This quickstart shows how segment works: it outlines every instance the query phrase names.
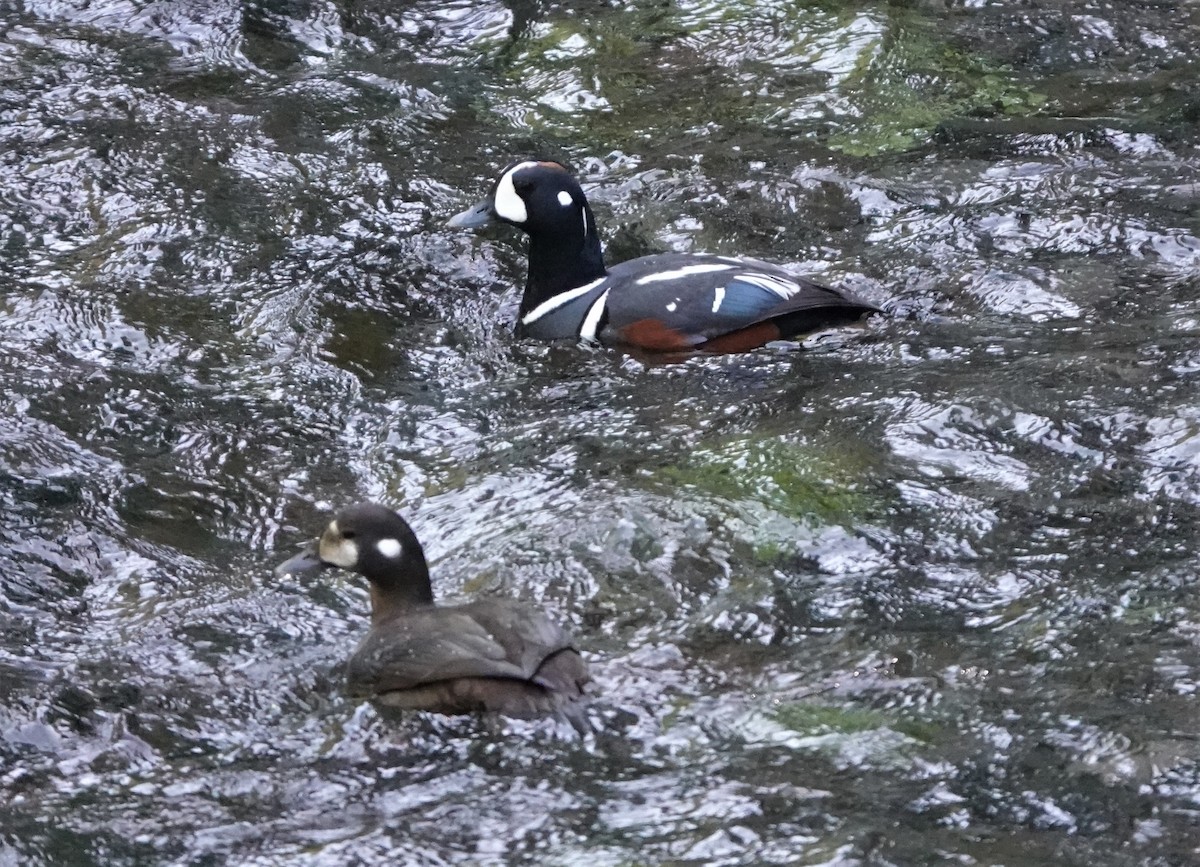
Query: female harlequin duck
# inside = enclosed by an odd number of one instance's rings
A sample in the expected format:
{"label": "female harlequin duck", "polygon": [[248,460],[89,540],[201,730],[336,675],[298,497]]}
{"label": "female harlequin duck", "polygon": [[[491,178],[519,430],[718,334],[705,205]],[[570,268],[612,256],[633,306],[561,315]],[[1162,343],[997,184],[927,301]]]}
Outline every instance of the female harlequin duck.
{"label": "female harlequin duck", "polygon": [[363,574],[370,584],[371,628],[347,664],[348,692],[391,707],[426,710],[447,714],[493,711],[520,718],[548,715],[563,716],[579,730],[585,729],[582,698],[589,679],[588,668],[566,633],[542,613],[509,600],[492,599],[439,608],[434,602],[423,549],[405,519],[384,506],[364,502],[342,510],[307,550],[276,568],[276,575],[297,574],[325,566],[337,566]]}
{"label": "female harlequin duck", "polygon": [[487,199],[450,219],[450,227],[473,228],[495,221],[512,224],[529,234],[529,273],[519,312],[518,334],[541,339],[574,338],[665,352],[739,352],[825,327],[848,323],[879,309],[764,262],[711,255],[669,253],[643,257],[606,269],[594,217],[581,187],[562,164],[545,161],[523,161],[504,169]]}

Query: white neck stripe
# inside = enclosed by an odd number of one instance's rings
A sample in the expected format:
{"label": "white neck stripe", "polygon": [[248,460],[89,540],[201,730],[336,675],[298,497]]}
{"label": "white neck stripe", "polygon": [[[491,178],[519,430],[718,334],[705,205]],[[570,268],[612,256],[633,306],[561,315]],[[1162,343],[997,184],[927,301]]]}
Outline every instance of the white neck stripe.
{"label": "white neck stripe", "polygon": [[545,315],[586,294],[594,289],[606,280],[607,275],[582,286],[557,294],[536,307],[521,319],[522,324],[528,325]]}

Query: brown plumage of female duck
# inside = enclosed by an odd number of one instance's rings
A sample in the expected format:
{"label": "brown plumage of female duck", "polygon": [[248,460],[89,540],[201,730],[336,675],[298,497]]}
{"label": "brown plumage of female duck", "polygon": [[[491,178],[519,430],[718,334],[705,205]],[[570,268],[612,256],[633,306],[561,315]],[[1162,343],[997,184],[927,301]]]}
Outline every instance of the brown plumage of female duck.
{"label": "brown plumage of female duck", "polygon": [[364,503],[344,508],[304,552],[279,566],[275,573],[293,575],[323,567],[340,567],[362,574],[369,583],[372,613],[370,630],[346,665],[348,693],[392,707],[455,714],[492,711],[521,719],[549,715],[564,717],[578,728],[584,727],[583,707],[584,687],[590,680],[586,664],[565,631],[542,612],[512,600],[483,599],[455,606],[435,605],[424,551],[407,522],[392,510],[378,504]]}

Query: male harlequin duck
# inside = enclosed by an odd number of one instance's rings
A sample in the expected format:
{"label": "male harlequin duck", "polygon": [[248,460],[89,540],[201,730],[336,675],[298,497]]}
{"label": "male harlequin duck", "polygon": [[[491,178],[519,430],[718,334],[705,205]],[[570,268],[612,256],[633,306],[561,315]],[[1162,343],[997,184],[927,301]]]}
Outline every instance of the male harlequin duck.
{"label": "male harlequin duck", "polygon": [[276,568],[276,575],[297,574],[325,566],[337,566],[363,574],[369,582],[372,613],[371,628],[347,664],[348,692],[392,707],[452,714],[492,711],[519,718],[552,715],[564,717],[578,729],[585,729],[582,698],[589,679],[588,668],[565,631],[540,612],[510,600],[490,599],[441,608],[434,603],[429,574],[422,547],[407,522],[389,508],[365,502],[342,510],[307,550]]}
{"label": "male harlequin duck", "polygon": [[522,161],[505,169],[484,201],[450,219],[448,226],[467,229],[497,221],[517,226],[529,235],[529,273],[519,312],[518,335],[548,340],[570,338],[626,345],[662,352],[704,351],[722,353],[745,351],[775,340],[854,321],[879,309],[764,262],[713,255],[669,253],[643,257],[606,269],[594,218],[582,188],[562,164],[546,161]]}

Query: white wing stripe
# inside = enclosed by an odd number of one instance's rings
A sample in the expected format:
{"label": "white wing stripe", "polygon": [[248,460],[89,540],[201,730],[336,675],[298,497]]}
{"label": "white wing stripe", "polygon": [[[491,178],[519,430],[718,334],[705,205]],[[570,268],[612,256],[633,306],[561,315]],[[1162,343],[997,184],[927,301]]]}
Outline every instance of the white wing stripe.
{"label": "white wing stripe", "polygon": [[699,264],[684,266],[675,270],[652,273],[635,281],[637,285],[646,285],[652,283],[670,281],[693,275],[731,270],[736,266],[729,264]]}
{"label": "white wing stripe", "polygon": [[799,284],[772,275],[754,274],[740,274],[735,276],[733,280],[753,285],[776,294],[783,300],[787,300],[794,296],[800,289]]}

